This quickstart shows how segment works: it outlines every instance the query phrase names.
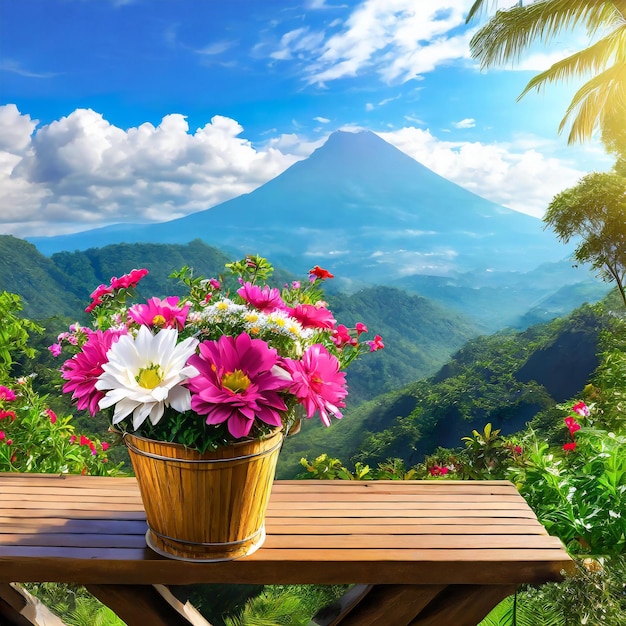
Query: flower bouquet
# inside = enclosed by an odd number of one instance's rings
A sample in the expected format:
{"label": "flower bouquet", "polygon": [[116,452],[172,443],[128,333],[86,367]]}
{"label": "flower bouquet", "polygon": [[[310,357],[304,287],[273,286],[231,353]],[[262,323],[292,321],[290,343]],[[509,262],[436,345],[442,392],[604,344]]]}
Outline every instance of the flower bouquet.
{"label": "flower bouquet", "polygon": [[[63,345],[72,345],[76,353],[62,365],[63,391],[71,394],[79,409],[108,413],[113,428],[123,433],[144,499],[149,527],[148,544],[159,552],[180,558],[196,558],[199,544],[202,560],[215,560],[214,545],[236,545],[235,556],[249,553],[262,542],[262,520],[283,435],[295,429],[302,416],[309,418],[317,413],[327,427],[332,417],[341,418],[347,392],[344,368],[363,351],[374,351],[383,347],[382,339],[361,340],[368,328],[358,323],[352,330],[338,323],[322,298],[322,283],[333,275],[316,265],[305,282],[294,281],[280,290],[265,283],[274,270],[265,258],[249,256],[226,266],[231,275],[225,279],[196,277],[188,266],[173,274],[185,287],[185,296],[153,297],[143,303],[127,304],[147,270],[135,270],[96,289],[86,310],[95,316],[94,329],[74,324],[50,350],[60,354]],[[236,493],[237,499],[254,498],[263,504],[257,527],[250,535],[249,528],[236,533],[238,538],[214,541],[202,528],[202,541],[171,537],[171,524],[165,532],[160,522],[152,520],[147,501],[156,499],[142,487],[142,465],[150,460],[151,484],[171,481],[171,468],[158,475],[157,462],[168,456],[177,457],[177,468],[185,482],[188,468],[198,469],[204,462],[228,466],[228,473],[215,480],[230,484],[240,472],[244,482],[253,483],[248,471],[239,469],[244,460],[260,465],[263,486],[252,485],[253,497]],[[209,509],[233,509],[211,479]],[[153,517],[162,518],[167,503],[157,501]],[[180,491],[199,493],[197,483]]]}

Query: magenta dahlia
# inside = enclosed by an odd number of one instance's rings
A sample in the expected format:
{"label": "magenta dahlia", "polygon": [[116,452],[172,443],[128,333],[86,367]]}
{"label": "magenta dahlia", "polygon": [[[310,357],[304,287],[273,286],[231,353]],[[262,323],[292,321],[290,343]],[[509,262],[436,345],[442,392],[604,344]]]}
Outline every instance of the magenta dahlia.
{"label": "magenta dahlia", "polygon": [[276,350],[268,346],[262,339],[252,339],[246,332],[235,337],[224,335],[217,341],[205,341],[199,345],[199,353],[190,357],[188,363],[198,369],[199,375],[190,379],[188,387],[192,394],[191,405],[192,410],[206,417],[206,424],[221,424],[225,422],[231,435],[236,438],[247,436],[257,418],[267,424],[278,427],[282,426],[282,413],[288,410],[279,392],[286,390],[291,384],[291,379],[286,371],[279,366],[279,358]]}
{"label": "magenta dahlia", "polygon": [[88,409],[91,415],[95,416],[98,410],[98,402],[105,395],[94,386],[103,370],[102,366],[107,362],[107,353],[112,344],[118,340],[123,331],[111,330],[89,331],[89,337],[79,353],[64,362],[61,368],[61,376],[68,381],[63,387],[63,392],[72,393],[72,397],[76,402],[77,408],[81,410]]}
{"label": "magenta dahlia", "polygon": [[284,363],[293,378],[293,383],[290,390],[304,407],[309,418],[319,411],[321,420],[326,426],[330,426],[330,414],[340,419],[342,415],[339,409],[345,407],[344,399],[348,394],[345,378],[345,372],[339,371],[340,364],[337,358],[329,353],[327,349],[321,344],[314,344],[305,351],[301,360],[285,359]]}

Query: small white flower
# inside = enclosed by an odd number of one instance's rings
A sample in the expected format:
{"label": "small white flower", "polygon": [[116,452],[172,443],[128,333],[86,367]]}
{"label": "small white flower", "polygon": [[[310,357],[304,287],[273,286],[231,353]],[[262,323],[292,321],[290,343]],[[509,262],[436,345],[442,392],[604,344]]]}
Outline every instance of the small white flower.
{"label": "small white flower", "polygon": [[197,369],[186,364],[188,359],[195,352],[198,342],[196,338],[188,338],[177,345],[178,331],[174,329],[163,329],[155,335],[146,326],[141,326],[136,336],[124,335],[112,345],[107,354],[108,362],[103,365],[103,371],[96,384],[96,388],[106,392],[99,404],[100,410],[116,405],[112,421],[115,425],[132,413],[133,417],[133,427],[136,431],[148,417],[152,424],[157,424],[163,415],[165,408],[170,406],[181,413],[190,409],[190,391],[181,385],[189,378],[198,375]]}

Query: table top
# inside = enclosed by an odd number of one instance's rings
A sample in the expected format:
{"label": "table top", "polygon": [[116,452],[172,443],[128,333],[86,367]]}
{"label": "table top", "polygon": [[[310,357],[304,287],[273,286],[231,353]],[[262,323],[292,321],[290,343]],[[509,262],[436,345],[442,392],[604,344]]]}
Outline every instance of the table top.
{"label": "table top", "polygon": [[152,552],[145,544],[146,521],[135,478],[0,473],[0,582],[71,582],[85,584],[187,584],[205,582],[279,584],[309,583],[426,584],[513,584],[559,580],[572,563],[559,539],[548,535],[515,487],[508,481],[319,481],[275,481],[266,518],[267,541],[255,554],[238,560],[219,563],[190,563],[164,558]]}

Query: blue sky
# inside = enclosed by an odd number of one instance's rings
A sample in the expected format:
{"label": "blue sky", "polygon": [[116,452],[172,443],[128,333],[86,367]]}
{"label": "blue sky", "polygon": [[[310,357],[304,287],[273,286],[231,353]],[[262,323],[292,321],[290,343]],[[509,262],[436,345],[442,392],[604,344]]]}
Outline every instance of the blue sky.
{"label": "blue sky", "polygon": [[20,236],[74,232],[116,222],[162,221],[202,210],[259,186],[314,150],[335,130],[368,128],[447,178],[483,196],[517,210],[540,216],[555,193],[574,184],[584,172],[611,167],[598,142],[570,148],[556,130],[575,85],[557,86],[515,102],[529,77],[587,40],[576,33],[547,50],[536,49],[515,67],[481,72],[469,55],[468,41],[478,25],[463,24],[471,0],[222,0],[0,0],[0,232]]}

